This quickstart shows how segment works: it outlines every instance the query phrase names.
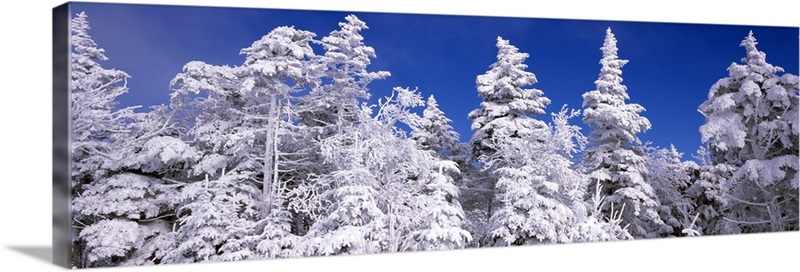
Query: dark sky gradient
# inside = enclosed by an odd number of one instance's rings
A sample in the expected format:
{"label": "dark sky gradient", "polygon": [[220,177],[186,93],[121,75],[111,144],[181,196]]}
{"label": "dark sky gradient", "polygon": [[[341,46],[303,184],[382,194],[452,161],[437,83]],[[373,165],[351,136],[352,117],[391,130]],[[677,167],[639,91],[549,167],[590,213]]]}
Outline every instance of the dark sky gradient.
{"label": "dark sky gradient", "polygon": [[[480,105],[480,99],[475,88],[475,78],[486,71],[496,58],[495,38],[500,35],[531,56],[526,62],[540,82],[531,87],[541,89],[552,102],[547,112],[557,111],[565,104],[572,108],[581,108],[583,93],[593,89],[599,72],[600,49],[607,27],[611,27],[617,38],[620,58],[631,60],[623,69],[623,75],[632,103],[639,103],[648,110],[642,114],[651,121],[653,128],[639,137],[663,148],[673,144],[689,159],[701,144],[698,129],[705,119],[696,109],[707,97],[709,89],[718,79],[727,76],[727,67],[745,56],[745,50],[738,45],[751,29],[759,43],[758,48],[767,53],[767,61],[798,75],[798,27],[764,27],[599,21],[393,14],[356,12],[357,16],[371,28],[362,32],[366,43],[376,49],[377,57],[370,69],[391,71],[392,77],[370,84],[373,100],[388,95],[394,86],[417,87],[424,97],[433,94],[465,142],[472,134],[467,113]],[[320,38],[339,28],[337,24],[349,13],[310,11],[75,3],[70,13],[84,11],[89,15],[90,33],[109,58],[104,67],[123,70],[132,76],[128,84],[131,92],[121,97],[121,106],[169,103],[169,82],[188,61],[198,60],[217,65],[241,65],[245,59],[238,52],[277,26],[288,25],[313,32]],[[537,116],[549,122],[550,116]],[[322,54],[322,50],[317,47],[315,53]],[[582,125],[578,117],[573,123]]]}

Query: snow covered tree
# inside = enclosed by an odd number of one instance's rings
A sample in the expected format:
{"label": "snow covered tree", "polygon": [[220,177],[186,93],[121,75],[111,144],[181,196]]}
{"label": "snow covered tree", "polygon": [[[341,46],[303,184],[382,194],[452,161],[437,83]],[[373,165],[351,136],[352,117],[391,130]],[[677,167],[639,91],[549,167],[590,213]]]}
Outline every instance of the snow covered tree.
{"label": "snow covered tree", "polygon": [[321,193],[320,197],[330,199],[331,205],[324,211],[324,216],[315,222],[304,239],[306,240],[306,254],[313,255],[324,255],[374,253],[385,250],[388,238],[385,214],[378,206],[378,189],[381,183],[378,179],[370,170],[365,160],[368,156],[369,149],[367,145],[371,139],[364,137],[361,130],[353,129],[348,132],[335,135],[326,139],[322,148],[326,158],[333,160],[338,170],[320,177],[320,183],[330,184],[332,189]]}
{"label": "snow covered tree", "polygon": [[[295,167],[298,176],[318,176],[327,174],[337,170],[334,165],[327,163],[321,155],[322,142],[345,128],[349,128],[353,122],[358,120],[361,103],[370,97],[369,85],[372,81],[382,79],[391,74],[385,71],[369,71],[368,67],[377,56],[373,48],[364,43],[364,38],[360,33],[369,27],[354,15],[347,15],[344,22],[339,23],[339,29],[331,32],[320,40],[313,41],[325,50],[324,54],[314,56],[310,61],[309,73],[313,80],[308,94],[298,98],[294,110],[298,122],[303,125],[296,138],[302,148],[293,152],[297,154],[303,154],[302,159],[308,165]],[[306,227],[313,223],[307,202],[295,201],[291,204],[295,213],[294,219],[298,234],[304,234]],[[318,188],[316,184],[306,182],[301,184],[297,183],[290,183],[292,199],[306,199],[313,194],[326,188]]]}
{"label": "snow covered tree", "polygon": [[370,131],[385,131],[373,137],[386,139],[384,145],[393,149],[372,165],[381,179],[385,181],[381,191],[389,219],[390,235],[389,251],[397,251],[431,249],[452,249],[465,247],[472,238],[469,232],[462,228],[464,213],[458,200],[459,190],[455,187],[453,177],[459,173],[454,161],[441,158],[428,150],[419,148],[417,142],[409,138],[406,132],[397,128],[394,124],[399,122],[408,126],[413,131],[418,131],[426,124],[425,119],[411,112],[412,108],[423,105],[422,97],[416,91],[405,88],[395,88],[392,96],[379,101],[379,109],[372,123],[377,126]]}
{"label": "snow covered tree", "polygon": [[622,210],[617,208],[610,204],[609,214],[605,214],[601,209],[606,205],[605,196],[601,195],[602,191],[602,187],[599,183],[595,183],[594,193],[586,203],[590,208],[586,217],[574,226],[572,241],[579,242],[613,241],[622,240],[629,240],[634,238],[627,230],[628,225],[623,226],[621,215]]}
{"label": "snow covered tree", "polygon": [[629,98],[626,86],[622,84],[622,67],[629,61],[619,59],[616,39],[610,28],[606,32],[606,36],[601,50],[603,55],[599,77],[595,82],[596,89],[583,94],[583,122],[592,129],[589,138],[589,146],[582,157],[583,163],[589,174],[589,193],[593,194],[596,187],[592,184],[600,183],[606,203],[602,208],[603,213],[610,214],[612,202],[621,213],[623,224],[630,225],[628,229],[635,238],[653,238],[671,232],[671,228],[664,225],[657,210],[660,205],[652,186],[644,179],[647,175],[645,150],[636,134],[646,131],[651,125],[648,119],[638,115],[645,110],[641,105],[625,103]]}
{"label": "snow covered tree", "polygon": [[375,49],[363,43],[363,37],[360,32],[369,28],[365,23],[352,14],[345,17],[345,22],[339,22],[340,29],[333,31],[327,36],[318,41],[324,49],[325,53],[314,58],[315,70],[321,81],[319,85],[313,88],[308,96],[304,97],[299,106],[302,121],[311,126],[320,127],[332,126],[337,130],[351,122],[357,120],[360,101],[368,99],[370,95],[367,87],[372,81],[388,77],[390,73],[386,71],[371,72],[366,69],[371,63],[371,59],[376,58]]}
{"label": "snow covered tree", "polygon": [[569,119],[579,115],[580,111],[568,111],[565,106],[561,111],[552,114],[553,121],[542,135],[508,142],[498,146],[497,155],[505,160],[489,162],[503,164],[497,171],[499,176],[495,197],[501,205],[491,219],[486,239],[491,239],[491,245],[516,245],[546,243],[561,243],[589,241],[627,239],[628,234],[616,221],[606,222],[590,213],[588,204],[583,200],[586,193],[586,176],[574,168],[572,156],[584,146],[585,138],[580,132],[580,127],[568,124]]}
{"label": "snow covered tree", "polygon": [[82,239],[86,240],[87,246],[86,262],[93,265],[100,266],[104,266],[115,265],[121,259],[130,256],[135,249],[141,247],[143,243],[143,239],[138,224],[127,220],[112,219],[110,220],[103,220],[91,225],[82,230],[80,235]]}
{"label": "snow covered tree", "polygon": [[[491,171],[488,179],[495,183],[488,186],[493,192],[493,203],[489,207],[489,218],[483,239],[486,245],[516,245],[540,243],[559,243],[572,242],[574,237],[589,235],[585,233],[576,234],[575,226],[587,218],[587,210],[582,198],[585,192],[585,181],[583,176],[573,168],[571,154],[577,150],[575,141],[582,142],[583,137],[576,127],[567,124],[567,120],[576,114],[568,114],[565,109],[554,115],[554,126],[533,117],[545,112],[545,108],[550,102],[539,89],[524,89],[529,85],[536,83],[535,75],[524,70],[528,67],[523,62],[528,56],[502,38],[498,38],[498,60],[487,73],[479,76],[477,80],[479,94],[484,98],[481,107],[471,112],[469,117],[473,120],[473,127],[476,131],[472,139],[474,153],[478,161],[484,164],[484,171]],[[492,211],[492,205],[496,205],[496,209]]]}
{"label": "snow covered tree", "polygon": [[446,117],[444,112],[440,109],[435,97],[431,94],[426,103],[426,107],[423,113],[423,118],[421,126],[411,132],[411,138],[417,142],[422,149],[433,151],[438,157],[449,159],[457,155],[460,150],[458,144],[459,134],[451,127],[452,120]]}
{"label": "snow covered tree", "polygon": [[[313,53],[309,43],[314,34],[288,27],[278,27],[249,47],[242,50],[247,59],[242,66],[234,67],[209,65],[201,62],[190,62],[184,68],[184,73],[178,75],[173,81],[176,91],[172,94],[173,106],[196,114],[190,132],[198,148],[207,152],[194,174],[213,174],[226,167],[232,171],[247,173],[251,178],[262,182],[266,201],[272,203],[264,207],[268,209],[275,203],[273,196],[279,188],[279,137],[288,130],[283,126],[292,125],[285,121],[289,94],[298,91],[297,87],[307,82],[306,67],[308,59]],[[202,92],[207,96],[200,99],[193,98]],[[290,79],[295,85],[287,84]]]}
{"label": "snow covered tree", "polygon": [[458,172],[458,168],[454,161],[435,161],[434,168],[438,163],[438,171],[431,173],[426,177],[428,181],[424,186],[418,198],[417,204],[420,208],[421,221],[409,235],[406,248],[410,250],[423,250],[456,249],[466,247],[468,242],[472,239],[472,235],[466,230],[462,226],[465,215],[458,200],[459,190],[454,184],[453,178],[444,171]]}
{"label": "snow covered tree", "polygon": [[[395,107],[388,101],[382,104],[379,100],[380,111],[375,118],[371,117],[371,107],[363,106],[357,113],[355,122],[351,122],[342,130],[323,140],[321,144],[323,159],[334,166],[334,171],[321,175],[317,180],[317,184],[330,189],[320,191],[313,203],[331,203],[316,207],[320,218],[313,225],[304,239],[306,255],[330,255],[372,253],[394,250],[398,247],[395,232],[402,227],[393,225],[395,221],[391,218],[398,212],[393,209],[393,203],[385,203],[384,198],[401,198],[407,194],[403,187],[397,188],[393,178],[399,177],[406,178],[400,173],[395,173],[382,168],[397,166],[396,154],[399,150],[394,144],[396,137],[392,127],[400,116],[386,116],[404,112],[401,108]],[[383,190],[394,190],[390,195]],[[386,172],[398,175],[386,176]]]}
{"label": "snow covered tree", "polygon": [[[164,107],[153,107],[150,112],[134,113],[133,108],[115,109],[117,105],[116,98],[128,91],[126,84],[128,75],[121,71],[101,68],[99,61],[107,60],[102,49],[98,48],[89,35],[88,15],[80,13],[71,21],[72,39],[72,50],[71,115],[73,122],[73,187],[73,219],[81,230],[76,236],[80,239],[75,248],[85,248],[86,252],[78,252],[79,258],[72,263],[77,267],[153,263],[167,247],[150,241],[157,240],[170,242],[163,235],[169,232],[168,221],[172,214],[168,199],[175,193],[165,186],[166,178],[185,173],[185,168],[197,160],[197,151],[182,142],[174,125],[173,113]],[[124,239],[108,239],[101,236],[118,237],[137,234],[136,244]]]}
{"label": "snow covered tree", "polygon": [[[279,155],[279,139],[283,125],[290,125],[292,122],[283,122],[288,118],[281,114],[289,109],[287,100],[290,93],[299,91],[298,87],[313,80],[308,77],[308,62],[314,55],[310,43],[315,35],[311,32],[298,30],[290,27],[278,27],[248,48],[242,49],[242,54],[246,54],[247,58],[241,70],[246,76],[240,76],[243,80],[243,90],[249,103],[254,103],[244,107],[244,118],[253,120],[266,118],[266,127],[262,169],[263,189],[265,193],[267,213],[277,204],[275,196],[281,189]],[[259,104],[257,99],[265,94],[269,99],[268,104]],[[252,128],[259,130],[259,121]],[[248,112],[252,106],[256,112]],[[293,85],[287,84],[290,79]]]}
{"label": "snow covered tree", "polygon": [[134,144],[130,141],[136,133],[130,122],[136,122],[137,115],[132,112],[135,107],[117,109],[117,97],[128,92],[127,84],[128,74],[119,70],[103,68],[100,62],[108,60],[103,49],[98,47],[89,33],[90,28],[87,14],[80,12],[70,20],[70,75],[71,161],[71,184],[73,199],[73,219],[76,224],[73,244],[74,254],[73,265],[77,267],[115,265],[126,261],[149,235],[148,226],[140,226],[136,221],[161,214],[161,206],[152,202],[159,190],[151,185],[151,178],[119,172],[114,165],[125,159],[126,149],[131,145],[141,146],[143,141]]}
{"label": "snow covered tree", "polygon": [[70,98],[71,130],[72,185],[75,189],[80,190],[80,186],[104,174],[100,166],[108,159],[113,157],[110,150],[114,140],[125,131],[124,121],[132,115],[133,108],[116,109],[117,104],[116,97],[128,92],[127,83],[128,76],[125,72],[113,69],[102,68],[100,62],[108,60],[103,49],[98,47],[89,34],[90,27],[87,14],[81,12],[72,18],[70,24]]}
{"label": "snow covered tree", "polygon": [[729,232],[724,230],[725,224],[722,213],[723,208],[728,204],[728,181],[734,170],[731,165],[724,163],[714,163],[707,148],[701,147],[698,151],[696,157],[701,165],[689,165],[691,172],[690,179],[691,186],[685,191],[694,204],[694,213],[699,217],[695,224],[701,233],[705,235],[725,233]]}
{"label": "snow covered tree", "polygon": [[725,165],[733,170],[728,183],[730,190],[724,216],[727,233],[797,230],[798,226],[798,155],[798,94],[798,76],[786,73],[778,76],[784,69],[767,63],[765,53],[758,50],[756,39],[751,31],[739,46],[745,47],[746,53],[741,64],[733,63],[728,68],[729,76],[719,80],[711,88],[707,99],[698,109],[706,118],[706,123],[700,127],[703,141],[707,142],[714,165]]}
{"label": "snow covered tree", "polygon": [[545,113],[544,109],[551,101],[544,96],[542,91],[534,88],[526,89],[525,87],[536,83],[537,79],[533,73],[526,71],[528,66],[523,62],[529,57],[528,53],[521,53],[518,48],[510,44],[508,40],[498,37],[496,45],[498,49],[497,60],[486,73],[478,76],[476,81],[478,93],[483,99],[479,107],[469,113],[469,117],[473,122],[472,127],[475,131],[471,140],[473,147],[473,155],[479,160],[483,157],[489,157],[493,155],[498,141],[508,138],[525,138],[538,134],[545,129],[545,124],[529,117],[531,116]]}
{"label": "snow covered tree", "polygon": [[[232,261],[245,259],[287,257],[295,256],[290,249],[295,243],[296,237],[289,235],[288,222],[271,222],[275,220],[288,220],[286,215],[271,214],[269,218],[260,220],[261,213],[252,207],[258,207],[258,202],[264,199],[253,198],[253,195],[260,195],[260,191],[244,182],[233,172],[231,176],[222,171],[213,181],[207,175],[204,181],[191,183],[181,186],[179,194],[172,199],[176,204],[179,227],[174,233],[176,242],[172,249],[163,258],[163,263],[176,263],[210,261]],[[272,213],[286,212],[273,208]]]}
{"label": "snow covered tree", "polygon": [[[177,210],[198,206],[194,209],[214,211],[213,200],[218,198],[227,199],[235,196],[233,206],[219,212],[231,212],[223,224],[216,227],[225,229],[236,228],[238,232],[229,231],[222,244],[217,240],[208,241],[210,246],[220,247],[217,257],[212,258],[211,253],[197,248],[178,248],[195,257],[184,260],[174,258],[170,261],[196,261],[210,259],[230,260],[293,255],[292,245],[277,245],[257,240],[272,237],[287,243],[293,241],[290,232],[290,216],[287,211],[287,184],[294,162],[284,150],[296,148],[290,140],[297,131],[292,120],[291,95],[313,80],[309,73],[309,60],[314,56],[310,43],[315,34],[290,27],[278,27],[240,52],[246,57],[242,66],[216,66],[196,61],[186,64],[184,71],[173,79],[172,106],[183,115],[193,118],[184,124],[195,147],[204,153],[190,173],[188,184],[180,190],[184,193],[198,183],[208,182],[203,178],[208,174],[218,185],[204,195],[190,195],[187,199],[201,198],[211,202],[201,207],[203,202],[177,203]],[[182,218],[185,227],[190,228],[190,219]],[[221,172],[227,172],[223,178],[219,176]]]}
{"label": "snow covered tree", "polygon": [[[171,219],[175,217],[172,208],[172,199],[178,195],[169,183],[172,176],[184,174],[186,167],[195,163],[199,156],[198,152],[181,140],[168,136],[155,136],[141,144],[134,140],[125,141],[130,145],[116,150],[122,159],[105,162],[104,168],[110,173],[108,177],[104,177],[84,186],[83,192],[73,199],[74,220],[81,225],[85,225],[79,236],[86,244],[88,249],[83,265],[97,266],[158,263],[166,253],[173,241],[171,234]],[[102,233],[111,237],[118,235],[126,235],[134,232],[138,234],[136,247],[130,246],[121,255],[119,250],[106,251],[102,248],[118,248],[119,240],[102,238],[97,234],[98,228],[102,229]]]}
{"label": "snow covered tree", "polygon": [[162,105],[152,107],[150,112],[136,113],[127,125],[128,133],[121,139],[115,154],[119,159],[109,161],[103,166],[113,175],[90,186],[92,191],[85,192],[73,202],[74,207],[107,207],[102,211],[96,210],[88,214],[84,212],[83,216],[97,216],[105,219],[129,220],[138,224],[143,245],[131,252],[130,256],[120,264],[125,265],[160,264],[168,252],[172,251],[175,241],[174,228],[177,222],[173,199],[180,193],[173,184],[185,178],[191,167],[195,165],[200,157],[200,152],[181,140],[181,133],[176,126],[175,112]]}
{"label": "snow covered tree", "polygon": [[523,62],[528,58],[529,54],[519,52],[518,48],[510,44],[508,40],[498,37],[496,45],[498,50],[496,62],[492,64],[487,72],[478,76],[476,80],[477,90],[482,99],[480,107],[470,112],[469,117],[472,121],[472,129],[475,131],[470,141],[472,145],[472,154],[475,160],[491,167],[485,167],[481,176],[475,178],[478,184],[471,185],[472,189],[484,191],[485,199],[476,201],[485,203],[483,212],[487,219],[492,217],[495,209],[493,203],[495,184],[499,178],[495,176],[494,170],[505,166],[501,163],[488,163],[492,161],[514,160],[514,158],[499,157],[495,154],[500,145],[506,142],[522,139],[537,141],[530,137],[540,137],[546,129],[546,124],[530,116],[544,113],[545,106],[549,104],[550,100],[544,96],[541,90],[526,87],[537,82],[536,76],[526,70],[528,66]]}
{"label": "snow covered tree", "polygon": [[664,223],[672,227],[673,231],[670,235],[677,236],[683,236],[682,231],[690,227],[695,216],[694,209],[694,204],[687,191],[691,184],[691,170],[697,165],[692,162],[685,162],[681,161],[682,154],[672,144],[669,149],[663,148],[650,148],[647,165],[648,170],[648,175],[646,178],[650,183],[659,199],[660,207],[657,209]]}
{"label": "snow covered tree", "polygon": [[[498,178],[495,187],[495,199],[499,206],[489,219],[488,233],[485,238],[490,245],[519,245],[539,243],[560,243],[569,242],[568,226],[574,217],[572,210],[557,199],[557,195],[560,189],[560,185],[549,178],[543,163],[559,163],[551,160],[544,144],[537,140],[545,140],[546,135],[539,135],[535,137],[530,136],[520,139],[508,138],[504,142],[494,145],[494,160],[486,161],[488,165],[499,164],[494,170]],[[494,134],[498,137],[510,137],[502,134]]]}
{"label": "snow covered tree", "polygon": [[[454,129],[451,124],[452,120],[446,116],[444,112],[439,108],[439,104],[434,96],[430,95],[427,100],[425,109],[419,126],[412,126],[412,130],[410,136],[417,144],[422,149],[431,152],[438,158],[455,162],[458,170],[445,175],[453,183],[466,189],[469,185],[470,178],[477,170],[473,163],[469,149],[470,148],[468,143],[459,142],[459,135]],[[477,200],[485,198],[485,191],[481,190],[470,190],[459,193],[460,200],[470,199],[466,200],[471,204],[470,200]],[[474,222],[466,221],[464,227],[470,229],[473,234],[479,231],[471,228],[485,224],[482,222]],[[477,207],[470,206],[472,214],[476,214]],[[480,217],[473,217],[473,220],[483,218],[485,222],[485,216]],[[475,238],[474,242],[478,242]]]}
{"label": "snow covered tree", "polygon": [[597,193],[586,201],[588,177],[575,164],[574,155],[586,149],[587,139],[580,131],[581,127],[569,124],[569,120],[580,115],[580,110],[568,110],[565,104],[558,113],[551,113],[552,119],[550,126],[551,134],[549,139],[545,140],[545,157],[539,159],[549,180],[559,185],[558,192],[555,198],[570,208],[573,216],[568,226],[557,226],[557,228],[567,228],[571,242],[602,241],[624,240],[632,238],[625,227],[621,223],[618,212],[612,209],[611,214],[605,215],[601,213],[600,208],[604,203],[605,199]]}
{"label": "snow covered tree", "polygon": [[430,152],[418,148],[417,144],[395,126],[399,121],[413,128],[420,126],[421,118],[410,112],[411,108],[422,105],[422,99],[416,92],[403,88],[395,88],[392,96],[379,100],[376,114],[372,114],[372,106],[362,106],[358,120],[347,128],[323,141],[322,147],[324,158],[339,170],[320,176],[315,183],[331,189],[320,191],[311,202],[318,203],[316,210],[319,217],[303,240],[306,255],[352,254],[440,248],[457,248],[465,246],[470,239],[469,233],[460,227],[463,214],[457,200],[458,192],[448,177],[438,168],[453,164],[436,157]]}

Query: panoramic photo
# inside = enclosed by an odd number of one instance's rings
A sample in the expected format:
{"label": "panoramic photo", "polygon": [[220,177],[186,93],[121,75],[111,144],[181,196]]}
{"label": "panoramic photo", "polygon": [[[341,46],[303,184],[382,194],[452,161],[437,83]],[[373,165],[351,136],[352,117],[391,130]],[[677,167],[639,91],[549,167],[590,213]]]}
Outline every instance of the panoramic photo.
{"label": "panoramic photo", "polygon": [[85,3],[69,3],[69,117],[70,267],[79,268],[246,260],[590,242],[792,231],[798,231],[800,127],[798,61],[798,27],[751,26],[324,11]]}

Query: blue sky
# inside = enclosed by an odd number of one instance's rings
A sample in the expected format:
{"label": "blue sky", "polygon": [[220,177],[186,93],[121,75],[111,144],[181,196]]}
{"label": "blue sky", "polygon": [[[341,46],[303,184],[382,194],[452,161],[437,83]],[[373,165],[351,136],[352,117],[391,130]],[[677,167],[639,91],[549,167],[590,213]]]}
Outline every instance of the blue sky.
{"label": "blue sky", "polygon": [[[581,108],[583,93],[593,89],[599,72],[600,51],[606,28],[611,27],[617,38],[620,57],[630,61],[623,69],[623,78],[632,102],[647,108],[643,115],[652,122],[652,129],[639,135],[642,140],[664,147],[674,144],[687,160],[702,143],[698,129],[705,119],[696,109],[707,97],[709,89],[718,79],[727,76],[727,67],[745,56],[745,50],[738,45],[751,29],[759,43],[758,48],[767,54],[767,61],[798,75],[798,28],[627,22],[396,14],[355,12],[371,28],[362,32],[366,44],[375,48],[377,56],[370,69],[391,71],[392,76],[369,85],[373,100],[389,94],[393,86],[417,87],[424,96],[434,94],[463,141],[467,141],[472,133],[467,113],[479,105],[480,99],[475,88],[475,78],[486,71],[496,58],[496,37],[501,36],[531,56],[526,62],[540,81],[531,87],[540,89],[552,102],[547,112],[557,111],[565,104],[572,108]],[[287,25],[314,32],[319,39],[335,29],[348,13],[336,12],[131,5],[113,4],[73,3],[71,13],[86,11],[91,27],[90,33],[109,58],[104,67],[123,70],[132,76],[128,84],[130,92],[120,97],[121,106],[140,105],[147,106],[169,102],[169,82],[188,61],[198,60],[217,65],[240,65],[244,59],[238,52],[276,27]],[[548,121],[550,116],[537,116]],[[573,122],[582,125],[578,117]]]}

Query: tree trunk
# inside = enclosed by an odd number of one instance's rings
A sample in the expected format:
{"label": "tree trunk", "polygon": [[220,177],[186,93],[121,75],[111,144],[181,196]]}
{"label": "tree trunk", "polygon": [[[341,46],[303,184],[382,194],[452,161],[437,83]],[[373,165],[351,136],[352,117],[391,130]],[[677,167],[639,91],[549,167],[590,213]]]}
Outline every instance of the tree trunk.
{"label": "tree trunk", "polygon": [[270,215],[273,206],[274,198],[274,189],[277,178],[277,163],[276,152],[277,147],[278,111],[279,111],[278,106],[277,95],[272,95],[271,98],[268,111],[268,124],[265,142],[265,149],[263,171],[263,191],[265,196],[266,206],[266,212],[265,217]]}

